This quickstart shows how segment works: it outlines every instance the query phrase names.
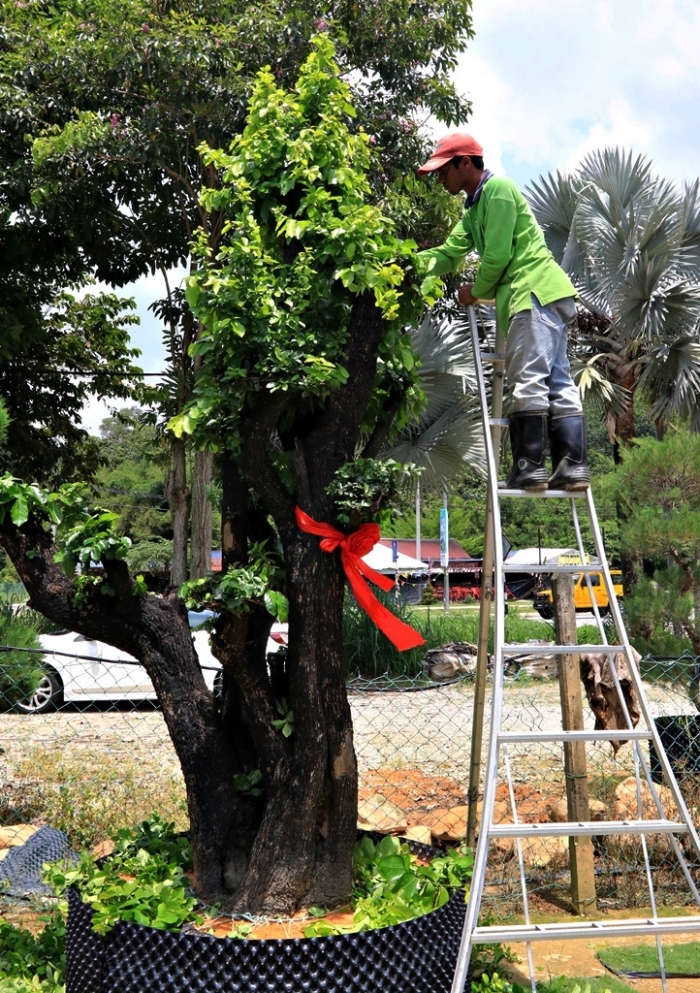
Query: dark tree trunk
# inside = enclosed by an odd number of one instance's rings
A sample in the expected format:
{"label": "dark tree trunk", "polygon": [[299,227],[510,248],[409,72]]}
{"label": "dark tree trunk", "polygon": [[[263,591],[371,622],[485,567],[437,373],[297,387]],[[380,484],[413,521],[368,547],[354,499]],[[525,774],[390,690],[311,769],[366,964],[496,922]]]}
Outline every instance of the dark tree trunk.
{"label": "dark tree trunk", "polygon": [[213,453],[208,451],[196,451],[192,475],[191,524],[191,545],[189,579],[201,578],[211,571],[212,535],[212,517],[211,488],[213,477]]}
{"label": "dark tree trunk", "polygon": [[172,463],[166,486],[166,497],[170,506],[173,529],[173,551],[170,582],[174,587],[179,588],[187,579],[187,551],[188,545],[189,493],[187,485],[185,442],[180,439],[173,439],[171,443]]}

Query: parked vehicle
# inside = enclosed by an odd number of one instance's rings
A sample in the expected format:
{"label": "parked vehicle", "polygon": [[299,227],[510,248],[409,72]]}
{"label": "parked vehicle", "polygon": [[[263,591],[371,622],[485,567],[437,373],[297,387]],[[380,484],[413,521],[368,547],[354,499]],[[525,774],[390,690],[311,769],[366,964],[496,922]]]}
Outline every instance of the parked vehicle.
{"label": "parked vehicle", "polygon": [[[590,590],[584,573],[573,575],[574,582],[573,595],[575,610],[579,612],[589,612],[593,610],[591,590],[601,615],[606,615],[609,611],[609,600],[602,573],[589,573],[590,583]],[[544,620],[554,618],[553,596],[552,589],[548,586],[536,593],[534,600],[534,608]],[[621,570],[611,570],[615,595],[618,600],[622,600],[624,592],[621,579],[622,575]]]}
{"label": "parked vehicle", "polygon": [[[156,700],[155,690],[142,664],[133,657],[105,643],[90,640],[74,632],[62,632],[57,634],[41,636],[40,641],[44,653],[42,661],[43,676],[34,693],[24,700],[15,703],[15,709],[26,714],[41,714],[63,703],[107,701],[114,702]],[[220,688],[222,672],[220,663],[211,653],[208,629],[203,625],[214,615],[209,611],[197,613],[190,611],[189,618],[196,649],[206,684],[213,692]],[[287,625],[275,623],[272,629],[267,647],[268,653],[274,652],[287,643]]]}

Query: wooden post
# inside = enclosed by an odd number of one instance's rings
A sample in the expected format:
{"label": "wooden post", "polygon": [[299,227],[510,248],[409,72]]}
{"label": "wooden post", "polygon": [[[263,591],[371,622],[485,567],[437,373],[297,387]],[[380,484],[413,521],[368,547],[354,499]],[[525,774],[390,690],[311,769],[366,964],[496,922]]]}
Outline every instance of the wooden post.
{"label": "wooden post", "polygon": [[[593,843],[590,837],[569,837],[571,884],[571,898],[576,914],[586,914],[596,910]],[[568,818],[570,822],[590,821],[585,741],[568,742],[564,741],[564,762]],[[584,730],[582,698],[578,653],[559,655],[559,681],[562,712],[562,726],[564,730]],[[559,644],[577,644],[576,618],[573,597],[573,577],[568,574],[560,574],[553,582],[553,600],[556,637]]]}

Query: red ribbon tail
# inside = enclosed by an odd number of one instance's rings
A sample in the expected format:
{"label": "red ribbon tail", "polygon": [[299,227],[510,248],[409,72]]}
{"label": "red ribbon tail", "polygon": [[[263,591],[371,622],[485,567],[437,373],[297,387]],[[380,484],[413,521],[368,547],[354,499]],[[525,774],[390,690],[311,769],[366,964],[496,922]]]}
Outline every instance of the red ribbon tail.
{"label": "red ribbon tail", "polygon": [[358,603],[361,607],[400,652],[419,647],[425,644],[425,640],[422,635],[391,612],[375,597],[359,570],[353,562],[345,562],[345,569],[348,580]]}

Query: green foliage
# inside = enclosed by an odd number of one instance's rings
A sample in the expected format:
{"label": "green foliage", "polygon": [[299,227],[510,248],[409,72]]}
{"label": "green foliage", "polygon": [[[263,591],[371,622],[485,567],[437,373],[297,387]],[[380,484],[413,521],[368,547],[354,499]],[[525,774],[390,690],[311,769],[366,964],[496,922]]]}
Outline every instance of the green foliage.
{"label": "green foliage", "polygon": [[281,715],[279,719],[272,719],[272,726],[280,730],[284,737],[289,737],[293,734],[294,728],[294,713],[288,706],[286,699],[283,698],[279,700],[275,700],[276,711]]}
{"label": "green foliage", "polygon": [[[30,696],[41,680],[41,654],[22,651],[10,651],[0,651],[0,710],[11,707],[14,702]],[[21,610],[17,613],[10,604],[0,603],[0,645],[18,649],[39,649],[38,630],[28,612]]]}
{"label": "green foliage", "polygon": [[0,920],[0,993],[65,993],[65,921],[62,911],[57,910],[43,918],[44,928],[37,934]]}
{"label": "green foliage", "polygon": [[294,92],[279,87],[271,70],[261,71],[252,94],[245,130],[233,140],[229,153],[203,148],[204,162],[221,173],[222,186],[203,191],[202,206],[225,214],[221,243],[213,257],[207,234],[200,230],[194,249],[200,268],[188,278],[186,300],[205,329],[190,351],[202,359],[193,401],[169,425],[177,437],[207,428],[213,416],[236,429],[236,419],[261,390],[290,392],[313,407],[346,381],[345,357],[348,319],[354,296],[371,293],[388,324],[382,347],[383,375],[395,375],[409,386],[413,378],[414,356],[402,324],[441,293],[437,277],[424,276],[420,293],[406,292],[407,269],[420,267],[415,243],[396,238],[392,222],[369,202],[370,191],[366,176],[370,161],[366,135],[350,131],[349,123],[354,115],[349,86],[340,77],[333,46],[326,36],[314,38],[312,52],[302,67]]}
{"label": "green foliage", "polygon": [[642,651],[653,651],[658,654],[682,653],[690,645],[696,654],[700,654],[700,629],[696,620],[697,605],[700,600],[700,565],[698,561],[700,526],[700,436],[680,428],[670,430],[661,442],[651,438],[639,439],[637,445],[626,453],[624,462],[606,482],[624,509],[625,521],[620,534],[623,550],[640,553],[656,563],[664,562],[664,567],[655,569],[653,579],[642,579],[624,599],[630,632]]}
{"label": "green foliage", "polygon": [[262,603],[270,614],[283,623],[288,619],[288,600],[277,588],[283,583],[284,575],[278,552],[270,549],[267,542],[252,543],[249,551],[250,565],[230,568],[225,573],[207,576],[203,579],[190,581],[182,585],[180,593],[189,609],[224,609],[237,615],[247,612],[253,604]]}
{"label": "green foliage", "polygon": [[409,464],[402,464],[391,459],[382,460],[362,458],[340,467],[336,472],[334,480],[326,491],[333,497],[338,523],[356,526],[369,521],[377,521],[381,528],[389,524],[395,512],[394,505],[401,490],[408,485],[417,473],[416,467]]}
{"label": "green foliage", "polygon": [[72,527],[63,534],[62,548],[55,554],[54,559],[68,576],[74,576],[78,565],[86,568],[104,561],[125,559],[131,546],[131,541],[127,537],[114,535],[114,527],[120,515],[108,511],[98,512],[90,515]]}
{"label": "green foliage", "polygon": [[338,926],[322,920],[304,929],[308,937],[360,931],[393,925],[428,913],[445,904],[452,894],[465,887],[471,877],[473,858],[471,850],[453,850],[433,859],[426,865],[421,864],[416,857],[411,855],[407,844],[392,836],[386,836],[377,845],[367,836],[355,846],[353,858],[355,881],[353,901],[354,921],[351,926]]}
{"label": "green foliage", "polygon": [[234,785],[237,790],[246,796],[255,797],[262,796],[263,790],[260,785],[262,782],[262,773],[260,769],[256,769],[249,773],[238,773],[234,775]]}
{"label": "green foliage", "polygon": [[92,925],[96,933],[105,934],[118,920],[129,921],[159,929],[177,931],[191,916],[198,902],[191,894],[185,870],[190,863],[191,851],[187,839],[174,835],[174,825],[163,822],[156,814],[150,820],[144,822],[135,831],[121,830],[115,839],[115,851],[101,868],[90,854],[83,854],[76,866],[53,863],[45,868],[44,877],[60,898],[70,886],[78,886],[83,900],[94,910]]}
{"label": "green foliage", "polygon": [[526,993],[526,988],[521,984],[516,982],[512,982],[497,972],[484,972],[477,978],[472,980],[471,989],[474,993]]}
{"label": "green foliage", "polygon": [[[158,553],[155,548],[151,549],[151,560],[148,559],[149,550],[145,547],[139,555],[134,568],[147,568],[146,562],[154,560],[159,563],[167,553],[169,562],[173,553],[165,551],[166,539],[171,537],[171,518],[166,505],[165,488],[168,465],[168,450],[163,437],[158,435],[155,426],[146,422],[142,410],[131,408],[102,421],[100,429],[99,454],[104,463],[98,471],[96,491],[101,505],[119,514],[119,531],[129,537],[135,546],[139,543],[164,543]],[[128,557],[130,564],[137,556],[133,547]]]}

